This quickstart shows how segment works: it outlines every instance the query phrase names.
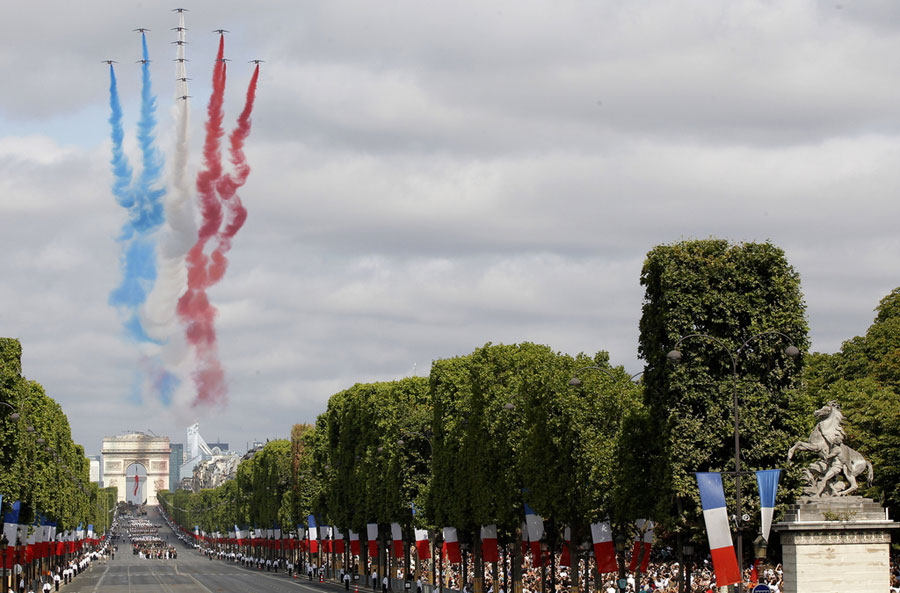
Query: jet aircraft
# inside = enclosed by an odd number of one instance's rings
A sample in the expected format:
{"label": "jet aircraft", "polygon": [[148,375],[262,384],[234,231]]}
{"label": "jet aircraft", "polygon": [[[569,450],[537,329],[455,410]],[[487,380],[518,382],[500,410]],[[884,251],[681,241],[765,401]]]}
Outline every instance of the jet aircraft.
{"label": "jet aircraft", "polygon": [[254,63],[258,65],[259,63],[264,62],[264,60],[256,59],[252,60],[251,60],[247,63]]}
{"label": "jet aircraft", "polygon": [[180,40],[176,40],[176,41],[171,42],[172,44],[185,45],[188,43],[188,42]]}
{"label": "jet aircraft", "polygon": [[147,64],[151,62],[151,60],[147,59],[142,59],[137,61],[136,62],[136,63]]}
{"label": "jet aircraft", "polygon": [[185,27],[178,26],[171,29],[169,30],[173,30],[181,32],[182,31],[186,31],[189,29]]}
{"label": "jet aircraft", "polygon": [[175,12],[181,13],[189,11],[189,9],[181,8],[176,8],[174,9],[171,10]]}
{"label": "jet aircraft", "polygon": [[102,63],[106,63],[112,65],[110,64],[117,63],[115,60],[101,60]]}
{"label": "jet aircraft", "polygon": [[185,58],[176,58],[172,61],[182,62],[182,63],[190,60],[187,59]]}
{"label": "jet aircraft", "polygon": [[150,30],[146,28],[137,28],[132,31],[134,32],[139,32],[143,33],[145,32],[149,32]]}
{"label": "jet aircraft", "polygon": [[186,100],[192,96],[189,95],[185,95],[177,97],[177,99],[182,100]]}
{"label": "jet aircraft", "polygon": [[229,32],[228,30],[222,29],[217,29],[212,31],[215,33],[222,34]]}

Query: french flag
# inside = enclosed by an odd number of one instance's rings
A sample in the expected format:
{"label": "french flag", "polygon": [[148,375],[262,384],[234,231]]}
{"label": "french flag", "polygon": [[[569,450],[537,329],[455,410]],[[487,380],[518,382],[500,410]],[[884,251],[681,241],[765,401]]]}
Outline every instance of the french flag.
{"label": "french flag", "polygon": [[761,504],[762,534],[763,538],[767,541],[770,533],[773,517],[775,502],[781,470],[779,469],[761,470],[756,472],[757,480],[760,494]]}
{"label": "french flag", "polygon": [[591,524],[591,529],[595,558],[599,574],[614,572],[618,570],[617,566],[610,522],[608,520]]}
{"label": "french flag", "polygon": [[716,579],[717,586],[722,587],[741,582],[741,575],[732,541],[721,477],[719,472],[698,472],[696,476],[700,494],[702,507]]}
{"label": "french flag", "polygon": [[533,511],[529,505],[524,504],[526,522],[528,537],[531,547],[533,566],[542,566],[540,540],[543,535],[544,530],[543,519]]}
{"label": "french flag", "polygon": [[309,551],[312,553],[318,553],[318,530],[314,515],[308,515],[308,530],[307,535],[309,543]]}
{"label": "french flag", "polygon": [[351,555],[355,556],[359,556],[360,554],[359,534],[351,529],[349,530],[350,550]]}
{"label": "french flag", "polygon": [[428,537],[428,531],[425,529],[415,529],[414,531],[415,535],[416,549],[419,560],[425,560],[431,558],[430,547]]}
{"label": "french flag", "polygon": [[569,545],[571,541],[571,530],[569,527],[565,527],[564,532],[564,537],[565,545],[563,545],[560,560],[559,565],[569,567],[571,566],[571,555],[569,549]]}
{"label": "french flag", "polygon": [[404,556],[402,529],[399,523],[391,523],[392,547],[395,558],[403,558]]}
{"label": "french flag", "polygon": [[322,539],[323,551],[326,553],[332,553],[332,528],[329,526],[320,526],[320,534]]}
{"label": "french flag", "polygon": [[458,539],[457,529],[454,527],[443,527],[444,543],[444,548],[450,563],[461,563],[461,554]]}
{"label": "french flag", "polygon": [[641,572],[646,572],[648,568],[650,553],[654,538],[653,533],[654,522],[643,519],[638,519],[635,523],[638,534],[643,533],[643,537],[635,541],[628,570],[632,572],[636,570],[641,551],[642,545],[644,550],[644,555],[641,561]]}
{"label": "french flag", "polygon": [[486,525],[481,527],[481,544],[483,561],[495,563],[499,561],[499,556],[496,524]]}
{"label": "french flag", "polygon": [[378,558],[378,527],[377,523],[369,523],[367,526],[368,554],[370,558]]}
{"label": "french flag", "polygon": [[342,532],[335,527],[334,534],[334,550],[335,554],[339,554],[343,555],[345,551],[345,547],[344,536]]}
{"label": "french flag", "polygon": [[[18,524],[21,504],[19,500],[12,504],[12,510],[4,515],[4,524],[3,533],[6,537],[10,548],[14,549],[15,544],[18,531]],[[5,560],[7,570],[12,569],[14,564],[13,558],[14,554],[7,553]]]}

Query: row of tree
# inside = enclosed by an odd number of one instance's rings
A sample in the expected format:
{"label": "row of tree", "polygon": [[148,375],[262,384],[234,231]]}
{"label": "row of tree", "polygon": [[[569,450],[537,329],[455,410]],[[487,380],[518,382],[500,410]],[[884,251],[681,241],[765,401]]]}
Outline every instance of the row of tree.
{"label": "row of tree", "polygon": [[14,501],[21,501],[19,523],[31,523],[42,519],[57,523],[59,531],[76,528],[80,524],[93,524],[96,532],[102,533],[109,527],[116,503],[116,488],[101,489],[89,479],[89,461],[85,456],[83,447],[73,442],[68,420],[58,403],[48,396],[39,383],[25,379],[21,372],[22,347],[18,339],[0,338],[0,493],[3,497],[3,510],[7,512]]}
{"label": "row of tree", "polygon": [[[780,249],[768,243],[735,245],[713,239],[659,246],[649,253],[640,278],[645,291],[638,350],[645,363],[643,376],[635,383],[621,367],[610,367],[608,353],[571,356],[537,344],[485,345],[468,355],[434,361],[428,377],[357,385],[333,395],[314,426],[296,425],[290,441],[273,441],[239,468],[237,479],[213,491],[170,495],[182,523],[220,531],[232,525],[303,525],[310,513],[331,525],[365,534],[365,525],[378,522],[380,535],[388,533],[390,523],[401,523],[409,541],[412,527],[457,526],[462,542],[476,543],[480,525],[497,524],[502,542],[519,542],[525,503],[545,518],[547,545],[559,551],[564,527],[571,527],[571,555],[590,537],[589,524],[609,516],[616,531],[631,534],[635,519],[649,517],[657,522],[656,534],[670,542],[705,544],[701,509],[693,471],[731,471],[734,463],[734,389],[738,393],[743,470],[785,468],[778,501],[782,506],[801,492],[801,463],[786,466],[785,451],[813,428],[813,411],[828,399],[840,399],[846,408],[848,441],[876,463],[876,481],[865,492],[900,510],[900,397],[900,295],[895,291],[880,304],[876,321],[867,335],[850,341],[835,355],[807,354],[809,339],[799,278]],[[758,498],[753,480],[745,480],[741,498],[753,518],[746,530],[758,528]],[[734,481],[725,479],[727,499],[734,498]],[[677,347],[681,355],[678,365],[667,355]],[[785,353],[790,345],[801,351],[796,359]]]}

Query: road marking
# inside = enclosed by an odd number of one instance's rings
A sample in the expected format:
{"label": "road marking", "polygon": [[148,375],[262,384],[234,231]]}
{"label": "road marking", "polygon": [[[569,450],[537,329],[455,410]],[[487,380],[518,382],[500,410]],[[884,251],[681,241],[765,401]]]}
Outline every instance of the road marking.
{"label": "road marking", "polygon": [[192,574],[188,573],[187,576],[188,576],[192,579],[205,590],[209,592],[209,593],[213,593],[213,591],[207,587],[200,581],[195,577]]}
{"label": "road marking", "polygon": [[107,561],[106,566],[106,567],[103,573],[95,586],[93,590],[93,593],[97,593],[98,590],[101,584],[108,572],[109,568],[109,564]]}

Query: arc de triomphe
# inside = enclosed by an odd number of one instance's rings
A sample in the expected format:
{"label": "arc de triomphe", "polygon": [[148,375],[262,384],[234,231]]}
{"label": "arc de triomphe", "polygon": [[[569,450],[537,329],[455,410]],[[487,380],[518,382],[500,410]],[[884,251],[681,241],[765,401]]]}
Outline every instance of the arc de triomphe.
{"label": "arc de triomphe", "polygon": [[102,445],[103,477],[104,485],[118,487],[118,501],[153,505],[157,505],[157,492],[168,488],[170,447],[169,437],[152,436],[141,433],[131,433],[123,435],[110,437],[104,437]]}

